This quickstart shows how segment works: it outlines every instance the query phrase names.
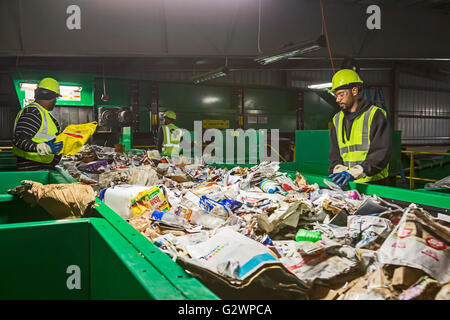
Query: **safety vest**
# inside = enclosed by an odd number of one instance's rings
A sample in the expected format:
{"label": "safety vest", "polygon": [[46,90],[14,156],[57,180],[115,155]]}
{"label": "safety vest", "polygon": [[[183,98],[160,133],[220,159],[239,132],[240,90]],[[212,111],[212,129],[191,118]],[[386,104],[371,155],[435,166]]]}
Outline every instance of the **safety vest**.
{"label": "safety vest", "polygon": [[[41,117],[41,125],[38,131],[32,139],[33,142],[40,143],[49,141],[55,138],[58,133],[57,125],[53,120],[48,110],[39,105],[39,104],[35,102],[28,105],[20,111],[16,117],[14,125],[14,133],[15,135],[16,126],[19,119],[23,111],[27,108],[31,107],[35,107],[39,110]],[[15,146],[13,146],[12,150],[14,155],[33,161],[47,164],[52,162],[54,158],[54,154],[44,155],[40,155],[36,152],[31,152],[25,151]]]}
{"label": "safety vest", "polygon": [[166,125],[162,125],[163,133],[163,138],[162,153],[167,154],[176,154],[178,155],[180,151],[180,143],[182,135],[182,134],[181,130],[174,124],[173,123]]}
{"label": "safety vest", "polygon": [[[333,121],[334,127],[335,127],[340,154],[345,166],[349,169],[354,166],[359,165],[365,160],[370,147],[370,133],[373,117],[376,111],[380,110],[386,118],[386,112],[382,109],[373,105],[366,111],[355,118],[353,122],[349,140],[348,140],[345,132],[344,117],[344,113],[341,111],[333,117]],[[356,180],[357,183],[362,183],[380,180],[388,177],[389,163],[381,172],[373,176],[369,176]]]}

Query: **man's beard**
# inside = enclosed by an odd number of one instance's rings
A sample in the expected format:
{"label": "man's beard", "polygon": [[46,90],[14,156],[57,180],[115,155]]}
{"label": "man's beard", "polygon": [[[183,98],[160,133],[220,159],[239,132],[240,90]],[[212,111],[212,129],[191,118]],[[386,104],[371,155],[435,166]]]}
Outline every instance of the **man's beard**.
{"label": "man's beard", "polygon": [[351,107],[352,106],[348,106],[345,104],[339,104],[340,108],[344,111],[348,111]]}

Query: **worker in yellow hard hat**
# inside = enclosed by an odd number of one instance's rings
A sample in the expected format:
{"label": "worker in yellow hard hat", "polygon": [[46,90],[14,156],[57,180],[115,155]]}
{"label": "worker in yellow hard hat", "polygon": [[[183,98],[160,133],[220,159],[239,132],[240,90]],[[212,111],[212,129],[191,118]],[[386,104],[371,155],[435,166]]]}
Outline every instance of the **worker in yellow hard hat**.
{"label": "worker in yellow hard hat", "polygon": [[350,180],[360,183],[388,184],[388,174],[391,151],[391,131],[387,119],[386,111],[369,101],[362,98],[362,93],[363,82],[355,71],[351,69],[341,69],[333,76],[331,93],[333,93],[341,109],[333,118],[333,124],[330,130],[330,150],[329,157],[330,163],[329,172],[333,182],[344,188]]}
{"label": "worker in yellow hard hat", "polygon": [[180,143],[182,136],[182,132],[180,128],[173,123],[176,119],[176,114],[173,110],[168,110],[163,114],[164,122],[159,131],[158,136],[158,149],[161,153],[171,155],[179,155],[180,151]]}
{"label": "worker in yellow hard hat", "polygon": [[39,170],[54,170],[56,164],[60,161],[61,157],[57,155],[62,149],[62,142],[55,143],[56,136],[61,133],[61,128],[58,122],[50,112],[54,109],[57,98],[61,97],[59,85],[58,81],[52,78],[45,78],[40,81],[35,90],[34,101],[20,110],[15,119],[13,137],[13,153],[17,158],[17,169],[26,171]]}

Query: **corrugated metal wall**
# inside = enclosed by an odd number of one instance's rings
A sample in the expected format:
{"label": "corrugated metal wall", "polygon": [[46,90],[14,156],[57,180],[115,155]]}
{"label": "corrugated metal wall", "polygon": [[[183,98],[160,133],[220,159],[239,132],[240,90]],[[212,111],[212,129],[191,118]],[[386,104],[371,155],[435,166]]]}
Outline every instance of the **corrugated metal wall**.
{"label": "corrugated metal wall", "polygon": [[[391,78],[390,70],[363,70],[359,73],[361,78],[365,84],[370,86],[370,98],[373,99],[374,97],[374,87],[381,88],[383,93],[384,99],[385,104],[388,110],[390,105],[390,76]],[[294,87],[306,87],[311,84],[323,83],[327,82],[331,82],[333,74],[331,70],[301,70],[291,72],[292,84],[290,84]]]}
{"label": "corrugated metal wall", "polygon": [[407,144],[433,145],[434,144],[446,144],[450,143],[450,83],[447,83],[400,72],[399,77],[398,112],[398,127],[402,132],[402,143]]}
{"label": "corrugated metal wall", "polygon": [[91,122],[95,120],[94,115],[93,107],[62,106],[56,106],[52,112],[51,112],[53,116],[57,119],[61,126],[62,131],[68,124],[79,124]]}

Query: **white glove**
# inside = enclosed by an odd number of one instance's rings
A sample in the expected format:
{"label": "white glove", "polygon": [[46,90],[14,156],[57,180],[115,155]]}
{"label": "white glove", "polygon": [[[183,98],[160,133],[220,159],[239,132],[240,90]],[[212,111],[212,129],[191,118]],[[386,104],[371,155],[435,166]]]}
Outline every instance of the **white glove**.
{"label": "white glove", "polygon": [[52,151],[49,145],[45,143],[40,143],[38,144],[37,145],[37,153],[42,156],[51,154],[52,152]]}
{"label": "white glove", "polygon": [[339,164],[335,166],[333,170],[333,173],[339,173],[345,171],[347,171],[348,168],[346,166]]}
{"label": "white glove", "polygon": [[355,179],[356,180],[366,177],[366,175],[363,170],[363,167],[361,165],[357,165],[351,168],[352,169],[347,170]]}
{"label": "white glove", "polygon": [[172,134],[172,138],[177,140],[181,138],[182,134],[182,130],[181,129],[177,129],[173,131]]}

